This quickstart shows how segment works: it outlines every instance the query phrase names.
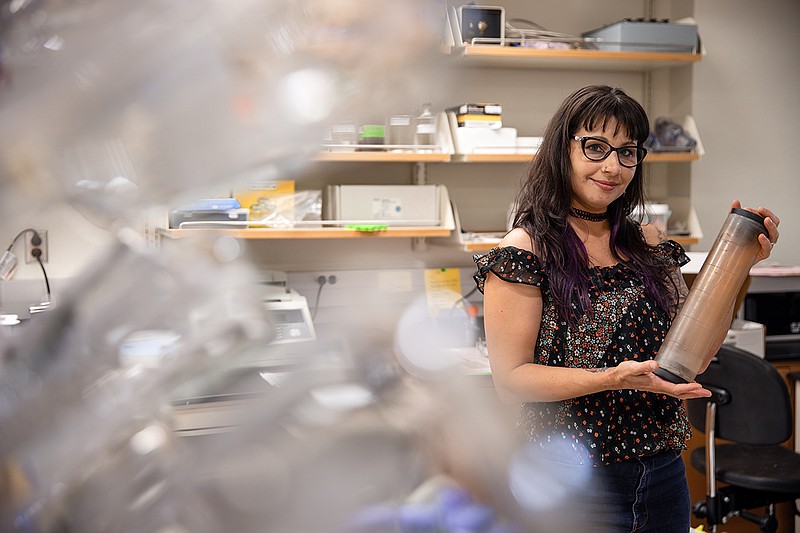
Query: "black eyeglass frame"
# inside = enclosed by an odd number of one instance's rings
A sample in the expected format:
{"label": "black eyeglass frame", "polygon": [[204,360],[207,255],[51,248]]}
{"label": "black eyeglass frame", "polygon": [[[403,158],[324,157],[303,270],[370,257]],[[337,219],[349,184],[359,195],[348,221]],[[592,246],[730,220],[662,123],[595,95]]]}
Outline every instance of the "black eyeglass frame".
{"label": "black eyeglass frame", "polygon": [[[615,147],[603,139],[589,136],[573,136],[573,139],[580,142],[582,151],[585,157],[591,161],[598,162],[603,161],[609,157],[613,152],[617,152],[618,161],[621,166],[628,168],[635,168],[643,162],[648,153],[647,149],[643,147],[635,145],[624,145],[619,147]],[[585,152],[586,142],[587,140],[592,140],[604,143],[610,147],[610,149],[604,156],[599,159],[592,158]],[[619,150],[626,148],[632,148],[641,153],[641,157],[635,165],[630,165],[623,163],[620,157]]]}

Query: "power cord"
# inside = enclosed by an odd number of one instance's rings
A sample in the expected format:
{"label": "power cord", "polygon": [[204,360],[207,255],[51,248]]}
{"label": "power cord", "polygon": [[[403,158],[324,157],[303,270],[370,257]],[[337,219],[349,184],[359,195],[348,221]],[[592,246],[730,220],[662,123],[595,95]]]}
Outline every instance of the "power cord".
{"label": "power cord", "polygon": [[[533,21],[521,18],[513,18],[506,21],[505,25],[507,38],[516,38],[522,42],[528,40],[548,42],[556,42],[577,45],[585,44],[583,39],[573,35],[559,32],[550,31]],[[521,25],[528,27],[519,27]]]}
{"label": "power cord", "polygon": [[6,250],[6,252],[10,252],[16,244],[19,239],[26,233],[33,233],[31,240],[31,245],[38,246],[42,243],[41,238],[37,231],[31,228],[27,228],[20,231],[12,240],[12,241]]}
{"label": "power cord", "polygon": [[477,285],[470,290],[470,291],[465,294],[461,295],[453,304],[452,308],[454,309],[460,306],[467,310],[475,306],[468,301],[468,298],[474,294],[478,289]]}
{"label": "power cord", "polygon": [[[42,252],[40,248],[32,248],[31,253],[36,260],[40,267],[42,271],[46,287],[47,302],[51,302],[51,290],[48,277],[42,260],[41,259]],[[41,244],[41,240],[37,235],[31,239],[31,245],[37,246]],[[37,239],[40,240],[38,244],[34,241]]]}
{"label": "power cord", "polygon": [[0,278],[7,281],[12,278],[17,266],[18,260],[12,251],[14,247],[22,236],[28,233],[32,233],[30,244],[33,246],[31,253],[39,265],[43,274],[46,287],[47,301],[42,303],[49,305],[51,301],[51,290],[48,277],[42,259],[41,261],[42,251],[41,246],[43,241],[39,233],[34,228],[25,228],[14,237],[0,260]]}
{"label": "power cord", "polygon": [[323,287],[327,284],[334,285],[337,281],[337,277],[334,275],[325,276],[321,275],[316,278],[316,282],[319,284],[312,312],[311,313],[312,320],[314,320],[318,309],[321,294]]}

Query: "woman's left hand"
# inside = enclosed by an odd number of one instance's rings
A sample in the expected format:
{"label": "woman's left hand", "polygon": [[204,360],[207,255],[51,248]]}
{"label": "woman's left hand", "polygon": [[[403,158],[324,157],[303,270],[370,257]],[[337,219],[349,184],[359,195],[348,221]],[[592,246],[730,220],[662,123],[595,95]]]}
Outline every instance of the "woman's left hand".
{"label": "woman's left hand", "polygon": [[[764,223],[768,231],[768,235],[760,234],[758,238],[761,245],[761,249],[756,258],[755,263],[765,260],[769,257],[773,248],[779,237],[778,226],[781,220],[771,211],[764,207],[759,207],[755,209],[751,208],[744,208],[747,210],[757,214],[764,218]],[[732,204],[732,208],[742,208],[741,204],[737,199]]]}

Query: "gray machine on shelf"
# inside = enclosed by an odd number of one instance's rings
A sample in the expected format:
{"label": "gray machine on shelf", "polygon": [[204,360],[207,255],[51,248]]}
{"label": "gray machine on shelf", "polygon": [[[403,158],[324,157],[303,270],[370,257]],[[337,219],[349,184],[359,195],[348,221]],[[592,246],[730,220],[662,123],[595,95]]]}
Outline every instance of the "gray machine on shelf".
{"label": "gray machine on shelf", "polygon": [[584,33],[582,37],[595,45],[598,49],[617,51],[640,51],[690,53],[696,53],[699,49],[699,41],[696,23],[670,22],[666,20],[625,19]]}

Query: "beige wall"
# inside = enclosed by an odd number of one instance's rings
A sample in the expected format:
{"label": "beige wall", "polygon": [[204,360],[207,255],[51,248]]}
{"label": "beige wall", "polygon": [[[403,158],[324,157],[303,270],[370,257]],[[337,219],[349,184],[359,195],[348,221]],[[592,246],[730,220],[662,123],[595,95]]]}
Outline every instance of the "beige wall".
{"label": "beige wall", "polygon": [[800,125],[800,0],[779,0],[767,2],[754,2],[747,0],[702,0],[695,3],[695,14],[708,55],[694,69],[693,110],[706,151],[704,158],[693,166],[691,194],[705,235],[697,250],[709,250],[731,200],[739,198],[746,205],[767,205],[781,217],[781,242],[770,259],[783,264],[800,265],[800,176],[798,172]]}

